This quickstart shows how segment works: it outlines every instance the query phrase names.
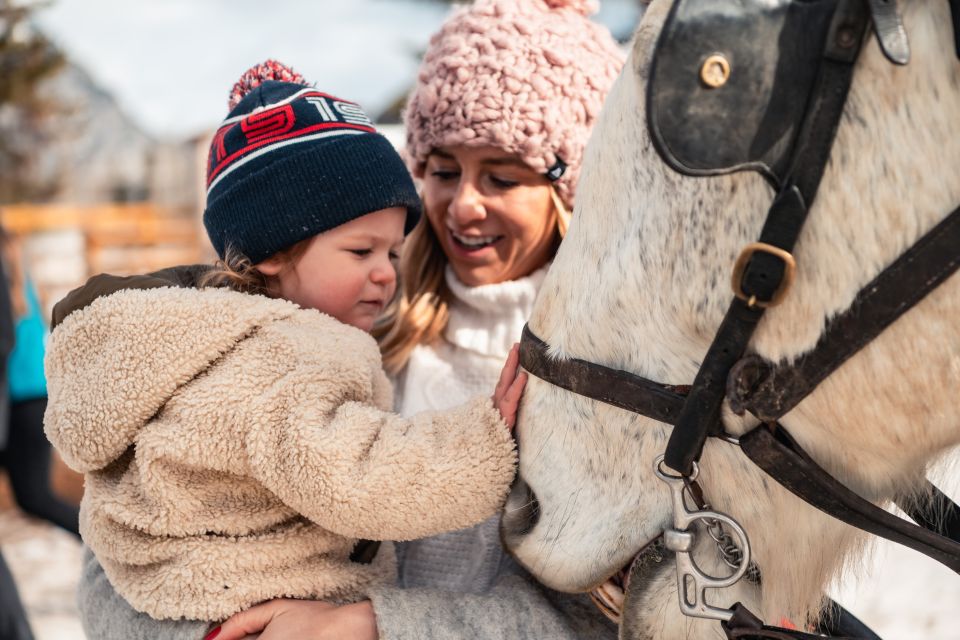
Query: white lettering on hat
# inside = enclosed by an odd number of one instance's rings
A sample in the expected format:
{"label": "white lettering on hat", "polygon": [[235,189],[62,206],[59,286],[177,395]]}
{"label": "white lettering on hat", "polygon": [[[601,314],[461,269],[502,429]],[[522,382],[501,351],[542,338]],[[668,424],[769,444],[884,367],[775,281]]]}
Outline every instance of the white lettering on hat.
{"label": "white lettering on hat", "polygon": [[360,106],[354,103],[342,101],[335,101],[333,104],[334,108],[342,115],[344,121],[353,124],[372,126],[373,123]]}
{"label": "white lettering on hat", "polygon": [[308,97],[304,99],[316,107],[322,120],[326,122],[334,122],[338,120],[331,109],[327,100],[321,97]]}

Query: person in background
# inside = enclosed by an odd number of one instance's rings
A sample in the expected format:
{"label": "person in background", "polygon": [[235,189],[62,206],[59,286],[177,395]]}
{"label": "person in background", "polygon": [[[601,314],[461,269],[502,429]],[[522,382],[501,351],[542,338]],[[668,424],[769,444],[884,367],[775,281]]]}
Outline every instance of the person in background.
{"label": "person in background", "polygon": [[43,419],[47,404],[47,390],[44,369],[45,348],[48,331],[38,297],[37,291],[22,257],[19,244],[12,238],[4,234],[0,237],[14,318],[15,338],[13,348],[7,359],[7,389],[9,397],[8,419],[9,423],[6,447],[0,447],[0,466],[6,469],[16,503],[25,513],[47,521],[78,537],[78,507],[62,499],[53,493],[50,482],[51,446],[44,433]]}
{"label": "person in background", "polygon": [[[9,435],[9,420],[8,411],[9,401],[7,383],[7,359],[14,346],[14,322],[9,281],[6,274],[7,270],[5,252],[0,252],[0,450],[5,449]],[[0,556],[0,640],[33,640],[33,635],[13,577],[1,553]],[[4,229],[0,228],[0,241],[6,246],[8,238]]]}
{"label": "person in background", "polygon": [[[402,294],[375,329],[387,369],[395,375],[398,409],[403,414],[448,408],[496,380],[502,358],[519,337],[537,292],[568,224],[588,134],[625,57],[607,30],[587,19],[593,2],[556,0],[480,0],[456,11],[432,38],[405,113],[408,164],[420,182],[425,217],[405,242],[401,263]],[[281,600],[265,604],[231,618],[211,638],[234,640],[262,631],[261,640],[285,638],[363,640],[440,640],[616,638],[616,630],[585,597],[555,593],[535,583],[501,548],[496,516],[477,526],[398,545],[399,584],[374,588],[369,601],[339,608],[329,603]]]}

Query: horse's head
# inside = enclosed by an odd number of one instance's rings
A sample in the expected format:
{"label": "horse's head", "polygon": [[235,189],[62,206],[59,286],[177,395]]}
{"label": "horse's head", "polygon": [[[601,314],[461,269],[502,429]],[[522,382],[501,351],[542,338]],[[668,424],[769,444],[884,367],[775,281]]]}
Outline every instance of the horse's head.
{"label": "horse's head", "polygon": [[[610,94],[587,148],[573,223],[542,288],[529,325],[558,359],[579,358],[676,386],[691,383],[731,300],[730,269],[742,248],[757,239],[773,194],[772,181],[753,171],[691,178],[676,171],[663,161],[648,128],[648,84],[654,52],[672,2],[653,0],[637,30],[628,63]],[[947,2],[917,0],[900,6],[912,50],[909,66],[892,66],[872,36],[865,42],[818,194],[795,249],[798,273],[786,301],[767,312],[750,344],[750,350],[773,362],[789,362],[815,346],[827,320],[849,307],[858,290],[960,202],[960,118],[960,74]],[[521,467],[504,515],[503,537],[514,556],[543,582],[562,591],[586,591],[603,582],[670,526],[672,512],[668,487],[654,476],[654,460],[663,453],[671,431],[666,424],[574,394],[532,376],[526,390],[517,429]],[[782,421],[821,465],[864,497],[880,502],[915,488],[932,458],[959,440],[960,409],[954,399],[960,380],[960,279],[954,276],[843,366]],[[733,445],[714,439],[704,448],[700,478],[713,508],[733,515],[747,530],[764,579],[761,597],[748,585],[734,596],[715,595],[716,601],[758,597],[764,616],[802,620],[816,614],[825,584],[835,576],[858,537],[854,530],[814,510],[769,480]],[[750,87],[773,100],[748,117],[791,110],[769,77],[758,77]],[[723,408],[726,431],[738,435],[757,423],[753,418],[739,418]],[[666,588],[663,570],[648,570],[633,590]],[[724,145],[722,128],[700,122],[706,142]],[[717,565],[715,548],[701,543],[697,551],[704,566]],[[789,51],[767,51],[774,61],[780,81]],[[730,78],[751,65],[730,59]],[[633,593],[633,603],[640,603],[651,594]],[[704,43],[703,58],[715,52]]]}

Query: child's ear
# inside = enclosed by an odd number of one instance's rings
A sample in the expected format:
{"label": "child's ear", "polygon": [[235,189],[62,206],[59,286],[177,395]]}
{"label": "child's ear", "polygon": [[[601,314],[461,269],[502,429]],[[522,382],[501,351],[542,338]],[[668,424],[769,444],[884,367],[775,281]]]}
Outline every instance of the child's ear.
{"label": "child's ear", "polygon": [[287,264],[281,255],[275,255],[253,266],[262,274],[268,277],[277,276]]}

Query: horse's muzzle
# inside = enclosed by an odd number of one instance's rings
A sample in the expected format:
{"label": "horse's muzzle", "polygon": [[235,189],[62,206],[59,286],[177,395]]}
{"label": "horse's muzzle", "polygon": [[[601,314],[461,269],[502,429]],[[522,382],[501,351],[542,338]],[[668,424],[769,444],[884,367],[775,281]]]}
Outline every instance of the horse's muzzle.
{"label": "horse's muzzle", "polygon": [[506,502],[501,522],[501,536],[505,545],[509,549],[520,543],[522,538],[531,532],[538,522],[540,515],[540,505],[534,492],[521,477],[518,473]]}

